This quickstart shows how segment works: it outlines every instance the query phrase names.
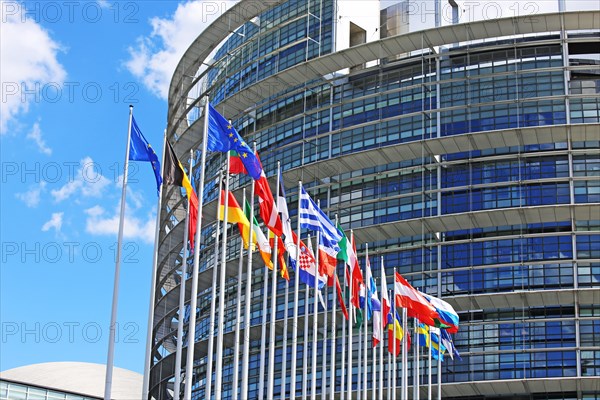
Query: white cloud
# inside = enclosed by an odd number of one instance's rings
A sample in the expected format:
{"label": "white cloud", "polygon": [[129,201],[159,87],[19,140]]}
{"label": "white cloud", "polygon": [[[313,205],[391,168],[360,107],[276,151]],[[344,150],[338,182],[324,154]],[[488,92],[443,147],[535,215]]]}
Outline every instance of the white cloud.
{"label": "white cloud", "polygon": [[57,213],[53,213],[50,220],[45,223],[42,227],[42,231],[47,231],[51,229],[53,227],[58,234],[61,231],[64,213],[63,212],[59,212]]}
{"label": "white cloud", "polygon": [[52,149],[47,146],[45,141],[42,137],[42,133],[38,122],[35,122],[30,133],[28,133],[26,137],[34,142],[37,146],[40,152],[47,155],[52,155]]}
{"label": "white cloud", "polygon": [[181,57],[197,36],[215,19],[233,5],[236,1],[219,1],[195,0],[183,4],[179,4],[172,18],[163,18],[155,17],[150,20],[153,30],[149,37],[138,37],[136,45],[129,48],[130,59],[126,62],[126,66],[132,74],[142,81],[145,86],[152,92],[163,99],[167,98],[169,84],[176,66]]}
{"label": "white cloud", "polygon": [[39,205],[41,194],[45,189],[46,185],[46,181],[41,181],[39,185],[31,187],[28,191],[21,193],[16,193],[16,197],[20,200],[24,202],[26,206],[31,208],[36,207]]}
{"label": "white cloud", "polygon": [[74,176],[69,177],[69,181],[59,189],[51,190],[51,194],[56,202],[60,202],[67,199],[72,195],[76,193],[85,197],[97,197],[103,192],[104,188],[110,184],[110,181],[99,172],[97,166],[89,156],[80,161],[80,167],[74,174]]}
{"label": "white cloud", "polygon": [[[117,236],[119,227],[119,206],[112,215],[108,213],[100,206],[97,205],[84,211],[87,215],[86,222],[86,232],[95,235],[106,235]],[[155,220],[155,216],[149,214],[146,219],[141,219],[132,215],[127,207],[125,215],[123,235],[125,239],[136,240],[141,240],[146,243],[154,243]]]}
{"label": "white cloud", "polygon": [[8,132],[8,123],[14,119],[20,114],[27,112],[32,101],[42,101],[40,95],[24,94],[23,89],[31,90],[37,87],[41,89],[45,85],[50,83],[62,85],[67,74],[57,59],[57,54],[61,49],[60,45],[51,38],[48,32],[39,24],[24,15],[25,9],[20,2],[0,0],[0,55],[0,79],[2,86],[2,113],[0,113],[0,135]]}

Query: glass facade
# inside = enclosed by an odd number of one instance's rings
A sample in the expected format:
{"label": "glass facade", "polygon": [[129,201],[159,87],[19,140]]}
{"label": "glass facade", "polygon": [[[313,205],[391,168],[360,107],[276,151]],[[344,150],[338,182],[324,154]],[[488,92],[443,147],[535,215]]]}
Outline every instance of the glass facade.
{"label": "glass facade", "polygon": [[[421,291],[448,300],[460,314],[461,327],[454,339],[463,361],[446,359],[442,365],[443,398],[453,398],[453,387],[461,387],[462,398],[482,399],[474,385],[480,381],[567,379],[573,389],[556,394],[534,385],[522,393],[497,393],[484,398],[554,399],[597,398],[600,393],[589,389],[586,378],[600,375],[600,309],[597,304],[600,276],[600,58],[596,45],[600,34],[596,25],[548,32],[541,16],[531,33],[490,38],[484,21],[473,27],[473,41],[453,43],[450,26],[445,44],[409,53],[381,55],[376,65],[330,79],[319,78],[289,85],[257,102],[246,113],[230,117],[247,142],[255,141],[267,176],[273,176],[279,161],[288,184],[288,206],[295,226],[297,191],[293,179],[299,179],[327,213],[338,216],[344,231],[355,230],[361,263],[368,245],[373,275],[379,277],[382,256],[389,279],[395,268]],[[334,1],[290,0],[274,7],[241,25],[219,46],[203,85],[213,104],[227,109],[228,100],[256,87],[265,79],[336,54]],[[175,228],[185,220],[180,191],[170,191],[163,199],[161,245],[156,287],[151,392],[156,398],[168,398],[173,380],[183,230]],[[250,324],[257,329],[274,318],[279,324],[292,315],[293,303],[284,299],[285,283],[279,279],[276,310],[269,310],[263,320],[263,296],[271,297],[262,287],[265,269],[253,269]],[[226,249],[231,271],[224,288],[226,297],[224,321],[214,321],[231,345],[236,324],[237,264],[240,242],[231,226]],[[276,398],[290,391],[291,337],[284,348],[282,332],[277,331],[275,351],[275,371],[287,370],[285,387],[279,372],[273,384]],[[210,281],[215,260],[215,218],[208,218],[202,228],[200,280]],[[207,283],[199,291],[195,341],[207,343],[211,304],[218,297]],[[225,160],[220,154],[207,154],[205,203],[214,210],[218,189],[214,179]],[[258,398],[260,377],[261,343],[257,339],[250,344],[249,398]],[[206,398],[206,350],[196,358],[193,398]],[[234,347],[224,347],[223,398],[232,397]],[[299,344],[296,394],[302,391],[303,354],[313,352]],[[199,112],[186,129],[199,141],[203,118]],[[233,190],[249,186],[247,176],[233,176]],[[300,319],[313,300],[305,302],[303,288],[298,303]],[[176,134],[171,137],[180,155],[190,149],[178,144]],[[338,323],[337,354],[341,357],[341,327]],[[335,391],[342,390],[341,369],[335,381]],[[183,111],[171,108],[168,119],[173,120]],[[316,350],[320,360],[324,350],[321,342]],[[355,336],[354,361],[359,353]],[[349,54],[347,67],[355,67]],[[439,371],[433,366],[434,383]],[[358,383],[357,365],[353,382]]]}
{"label": "glass facade", "polygon": [[54,390],[6,381],[0,379],[0,400],[96,400],[99,398],[85,396]]}

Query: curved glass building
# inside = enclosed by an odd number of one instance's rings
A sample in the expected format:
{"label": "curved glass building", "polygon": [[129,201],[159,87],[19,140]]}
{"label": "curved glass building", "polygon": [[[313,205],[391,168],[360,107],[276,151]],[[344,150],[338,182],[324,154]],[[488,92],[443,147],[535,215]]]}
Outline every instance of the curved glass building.
{"label": "curved glass building", "polygon": [[[443,399],[600,399],[600,11],[568,11],[466,22],[459,19],[460,3],[429,4],[439,17],[428,26],[414,24],[409,2],[398,3],[382,10],[371,2],[344,0],[275,0],[264,2],[241,0],[201,33],[181,59],[170,86],[167,136],[184,165],[190,150],[200,149],[204,124],[203,107],[207,98],[236,128],[248,143],[256,142],[267,177],[274,177],[280,161],[294,227],[299,179],[328,215],[337,215],[346,233],[353,229],[362,263],[367,245],[374,277],[379,277],[382,256],[390,286],[394,268],[418,289],[448,301],[460,313],[461,327],[454,339],[463,361],[446,359],[441,370]],[[228,230],[226,285],[211,293],[215,256],[217,176],[225,160],[221,153],[207,153],[194,358],[193,398],[205,399],[207,382],[208,338],[223,329],[223,399],[233,398],[234,344],[239,246],[237,228]],[[163,189],[153,321],[150,395],[158,400],[172,398],[177,326],[184,323],[184,354],[188,344],[188,316],[178,313],[180,283],[186,279],[187,305],[190,301],[191,271],[181,277],[186,200],[179,186]],[[248,375],[250,399],[266,398],[259,360],[268,358],[268,347],[261,352],[261,324],[276,320],[274,398],[288,397],[290,389],[291,328],[287,330],[287,347],[282,346],[285,316],[292,317],[293,301],[284,302],[284,280],[278,279],[277,309],[263,317],[263,296],[271,297],[262,285],[264,271],[257,254],[253,269],[251,298],[242,297],[242,306],[251,301],[251,337]],[[215,332],[209,332],[211,304],[225,290],[224,320],[215,322]],[[316,392],[342,389],[341,370]],[[232,176],[232,186],[238,196],[250,182],[246,176]],[[301,396],[303,362],[299,355],[296,396]],[[303,326],[304,292],[302,288],[299,325]],[[341,318],[338,325],[338,358],[341,353]],[[193,167],[196,184],[201,169]],[[439,371],[433,366],[434,383]]]}

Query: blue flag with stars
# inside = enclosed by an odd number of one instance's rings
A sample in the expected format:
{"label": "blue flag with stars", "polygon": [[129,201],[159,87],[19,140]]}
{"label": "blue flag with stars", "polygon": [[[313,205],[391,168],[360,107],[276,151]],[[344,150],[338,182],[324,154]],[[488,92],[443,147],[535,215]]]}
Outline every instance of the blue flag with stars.
{"label": "blue flag with stars", "polygon": [[146,161],[151,163],[154,172],[157,185],[157,190],[159,193],[162,180],[160,163],[157,156],[152,147],[145,138],[132,115],[130,142],[129,160],[136,161]]}
{"label": "blue flag with stars", "polygon": [[258,180],[261,176],[262,168],[260,162],[248,145],[228,121],[209,104],[207,142],[207,150],[211,151],[226,152],[234,149],[238,154],[248,173],[254,180]]}

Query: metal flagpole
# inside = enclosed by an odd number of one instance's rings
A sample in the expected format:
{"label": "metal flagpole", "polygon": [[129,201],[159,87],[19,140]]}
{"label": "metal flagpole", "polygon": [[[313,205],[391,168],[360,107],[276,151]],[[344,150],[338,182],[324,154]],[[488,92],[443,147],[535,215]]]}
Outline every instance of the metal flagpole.
{"label": "metal flagpole", "polygon": [[[346,377],[345,373],[346,361],[346,344],[347,346],[346,337],[346,319],[342,317],[342,327],[341,360],[341,371],[340,378],[341,376],[340,385],[340,399],[344,400],[345,390],[345,385]],[[347,293],[347,284],[346,269],[347,267],[344,261],[343,276],[344,274],[344,287],[342,297],[346,303]],[[336,226],[337,224],[337,214],[336,216]],[[350,312],[349,314],[348,314],[350,319]]]}
{"label": "metal flagpole", "polygon": [[[380,354],[379,361],[379,399],[383,400],[383,396],[384,388],[383,384],[384,370],[384,365],[383,361],[384,357],[383,345],[385,333],[383,330],[383,321],[387,321],[387,315],[383,315],[383,308],[381,304],[381,318],[379,330],[380,330],[381,334],[379,346],[380,346],[379,353]],[[380,273],[380,280],[383,281],[384,279],[384,259],[382,255],[380,264],[381,268]],[[380,303],[384,302],[383,301],[383,294],[380,299]],[[381,282],[379,286],[383,288],[383,284]],[[387,287],[387,282],[385,286]]]}
{"label": "metal flagpole", "polygon": [[[364,307],[363,325],[364,329],[363,344],[364,353],[363,360],[363,390],[362,395],[363,400],[368,400],[367,379],[368,357],[368,305],[367,297],[368,295],[368,282],[364,282],[364,294],[365,292],[363,309]],[[369,262],[368,257],[368,244],[366,244],[366,250],[365,254],[366,266]]]}
{"label": "metal flagpole", "polygon": [[194,261],[192,275],[192,288],[190,304],[190,316],[188,332],[188,348],[186,356],[186,378],[184,394],[184,399],[187,400],[191,399],[193,376],[195,338],[197,306],[198,286],[198,278],[200,255],[201,229],[202,223],[203,202],[207,146],[208,124],[209,99],[207,96],[204,112],[204,130],[202,144],[200,168],[200,180],[198,188],[198,208],[197,225],[195,242]]}
{"label": "metal flagpole", "polygon": [[[336,343],[336,339],[337,329],[336,325],[337,291],[337,286],[336,282],[337,276],[337,258],[336,260],[336,268],[334,269],[333,286],[332,306],[331,319],[332,317],[331,326],[331,331],[330,348],[331,353],[330,358],[330,400],[335,400],[336,376],[336,350],[337,352]],[[338,222],[338,217],[336,213],[335,218],[335,225],[337,228]],[[343,365],[343,356],[342,358],[342,367]],[[342,382],[343,380],[343,372],[342,374]],[[343,345],[342,347],[342,354],[343,352]],[[342,320],[346,320],[343,317]],[[324,371],[323,375],[325,375]]]}
{"label": "metal flagpole", "polygon": [[[248,254],[246,277],[245,306],[245,310],[244,321],[245,325],[243,349],[242,372],[242,377],[241,400],[248,400],[249,366],[250,348],[251,312],[252,282],[253,277],[252,268],[253,257],[252,253],[253,241],[253,227],[254,213],[253,209],[254,205],[255,182],[252,178],[251,186],[250,203],[250,222]],[[256,143],[253,144],[253,152],[256,153]]]}
{"label": "metal flagpole", "polygon": [[325,297],[320,291],[318,294],[325,303],[327,307],[324,307],[323,316],[324,317],[323,326],[322,350],[321,352],[322,356],[321,375],[321,400],[326,400],[327,390],[327,352],[328,330],[328,314],[327,309],[328,305],[328,288],[326,284],[323,289],[325,292]]}
{"label": "metal flagpole", "polygon": [[288,317],[289,291],[289,281],[286,280],[285,284],[284,301],[283,332],[282,356],[281,383],[281,400],[286,400],[286,389],[287,367],[287,345],[288,323],[287,319]]}
{"label": "metal flagpole", "polygon": [[114,359],[114,352],[116,329],[116,323],[118,303],[118,296],[120,276],[121,252],[124,224],[126,196],[126,190],[128,178],[128,171],[130,148],[133,106],[130,106],[128,129],[125,160],[120,209],[120,213],[118,235],[116,257],[114,282],[110,325],[109,338],[105,383],[104,400],[111,400],[112,379]]}
{"label": "metal flagpole", "polygon": [[[276,328],[275,323],[277,315],[277,280],[278,254],[278,237],[274,236],[274,245],[272,250],[273,258],[272,284],[271,287],[271,302],[270,306],[271,310],[270,328],[269,349],[268,372],[268,376],[267,399],[273,399],[274,383],[274,367],[275,339],[276,335],[275,328]],[[279,169],[278,167],[277,176],[277,181],[275,199],[275,204],[277,204],[277,200],[279,196]],[[283,350],[285,353],[285,346]]]}
{"label": "metal flagpole", "polygon": [[[292,352],[291,367],[290,390],[290,399],[295,399],[296,387],[297,350],[297,346],[298,342],[297,338],[298,318],[298,301],[299,279],[300,234],[300,222],[298,217],[297,226],[296,260],[296,267],[294,283],[294,308],[292,328]],[[302,184],[300,180],[298,183],[298,212],[299,214],[301,200],[300,195]]]}
{"label": "metal flagpole", "polygon": [[[212,385],[213,357],[214,347],[214,339],[216,307],[216,301],[211,301],[211,307],[208,334],[207,367],[205,391],[205,395],[207,399],[211,399]],[[216,297],[218,271],[217,266],[219,265],[220,255],[219,243],[220,237],[219,209],[222,201],[223,171],[219,170],[219,187],[216,226],[215,239],[214,250],[215,248],[214,262],[212,270],[212,277],[211,296]],[[227,219],[226,211],[227,207],[224,207],[223,230],[226,231],[227,227]],[[224,200],[227,202],[227,196]]]}
{"label": "metal flagpole", "polygon": [[432,343],[431,328],[429,328],[429,338],[428,359],[428,400],[432,400],[432,361]]}
{"label": "metal flagpole", "polygon": [[[316,400],[316,395],[317,355],[318,337],[317,339],[318,331],[318,281],[319,273],[318,269],[319,261],[319,254],[318,247],[315,256],[316,261],[314,283],[315,285],[313,295],[314,296],[313,303],[312,349],[311,356],[312,356],[311,371],[311,400]],[[319,242],[320,232],[317,231],[317,247]]]}
{"label": "metal flagpole", "polygon": [[[154,250],[153,257],[149,307],[149,312],[147,332],[144,373],[143,377],[142,394],[142,399],[148,399],[149,389],[150,364],[151,358],[153,325],[154,307],[155,295],[156,273],[158,261],[158,245],[160,230],[160,215],[162,203],[162,193],[163,185],[160,184],[157,209],[157,218],[155,228]],[[166,129],[163,135],[163,147],[161,165],[161,178],[163,175],[164,160],[166,145]]]}
{"label": "metal flagpole", "polygon": [[[392,322],[392,354],[390,355],[388,351],[388,385],[387,400],[396,399],[396,367],[397,363],[396,350],[396,326],[395,319],[396,315],[395,306],[395,299],[392,292],[390,296],[390,292],[388,289],[388,295],[392,298],[391,302]],[[389,330],[388,332],[388,349],[389,351]]]}
{"label": "metal flagpole", "polygon": [[[304,338],[303,351],[302,374],[302,392],[301,396],[302,400],[306,400],[307,396],[308,388],[308,376],[307,378],[308,370],[308,353],[309,331],[308,314],[309,316],[309,287],[310,286],[306,285],[305,290],[304,313]],[[307,241],[311,241],[310,235],[308,235]]]}
{"label": "metal flagpole", "polygon": [[[219,305],[217,321],[218,327],[216,355],[215,378],[215,399],[221,399],[222,387],[223,343],[223,332],[225,328],[224,315],[226,284],[227,259],[226,255],[227,243],[227,235],[228,231],[227,227],[229,198],[229,181],[230,155],[227,151],[226,171],[225,176],[225,193],[223,219],[224,223],[223,225],[221,245],[222,246],[221,253],[219,279]],[[213,377],[207,377],[206,385],[208,386],[212,383],[208,380]],[[215,335],[211,331],[210,336]]]}
{"label": "metal flagpole", "polygon": [[419,356],[420,358],[419,349],[419,339],[418,328],[419,322],[417,318],[413,318],[415,338],[414,343],[414,365],[413,388],[413,400],[419,400],[419,375],[420,371],[419,364]]}
{"label": "metal flagpole", "polygon": [[[442,384],[442,362],[441,357],[438,357],[437,367],[437,399],[440,400],[442,399],[441,382]],[[438,339],[438,343],[441,344],[441,330],[440,328]]]}
{"label": "metal flagpole", "polygon": [[[287,352],[287,344],[288,322],[288,311],[289,289],[289,282],[287,279],[285,282],[284,306],[283,327],[282,361],[281,374],[281,400],[286,400],[286,384]],[[279,193],[279,189],[281,180],[281,174],[280,163],[278,160],[277,165],[278,173],[277,190]],[[277,200],[279,203],[279,198]],[[295,308],[297,305],[295,303]],[[289,275],[289,269],[288,272]]]}
{"label": "metal flagpole", "polygon": [[[238,400],[239,370],[240,329],[241,311],[242,285],[244,250],[244,243],[242,238],[240,244],[240,251],[238,267],[238,283],[237,288],[236,311],[236,320],[233,334],[235,339],[234,350],[233,380],[232,387],[232,400]],[[246,200],[246,190],[244,187],[243,192],[243,197],[242,204],[245,204]]]}
{"label": "metal flagpole", "polygon": [[324,307],[323,314],[324,319],[323,324],[323,328],[322,349],[321,354],[322,354],[321,377],[321,400],[326,400],[327,390],[327,347],[328,335],[328,314],[327,310],[328,304],[328,287],[326,284],[323,289],[325,293],[324,297],[322,292],[317,293],[325,303],[327,307]]}
{"label": "metal flagpole", "polygon": [[[377,349],[373,345],[373,340],[371,336],[370,344],[368,340],[368,347],[370,347],[372,354],[372,362],[370,366],[371,368],[370,380],[371,384],[371,397],[369,398],[376,399],[377,397],[377,374],[376,367],[378,363],[377,356]],[[373,325],[372,330],[376,329],[375,326],[375,320],[376,319],[372,318]]]}
{"label": "metal flagpole", "polygon": [[409,334],[408,323],[407,312],[406,308],[402,308],[403,317],[403,329],[402,352],[402,383],[403,387],[402,394],[402,400],[408,400],[408,340],[407,335]]}
{"label": "metal flagpole", "polygon": [[[347,383],[346,387],[347,393],[346,400],[352,400],[353,362],[353,330],[354,306],[350,300],[349,314],[348,333],[348,355],[347,378]],[[352,277],[350,275],[350,289],[352,285],[351,281]],[[350,293],[350,298],[352,295]]]}
{"label": "metal flagpole", "polygon": [[[352,388],[353,376],[353,318],[355,318],[355,311],[354,306],[350,300],[348,340],[348,360],[347,383],[347,400],[352,400],[352,394],[353,386]],[[352,279],[353,270],[356,266],[354,264],[349,272],[349,281],[350,297],[351,301],[353,295],[352,290],[353,284]],[[353,237],[353,230],[350,231],[351,241],[350,245],[352,245]],[[360,378],[360,371],[359,373],[359,380]],[[360,361],[359,363],[359,369],[360,367]]]}
{"label": "metal flagpole", "polygon": [[336,316],[337,302],[337,285],[335,281],[337,277],[337,271],[333,272],[335,273],[333,284],[332,311],[331,309],[331,327],[330,350],[330,400],[335,400],[335,391],[337,378],[336,375],[337,353],[336,342],[337,329],[336,322],[337,314]]}
{"label": "metal flagpole", "polygon": [[263,297],[261,323],[261,340],[259,362],[258,396],[259,399],[264,398],[265,364],[265,357],[267,332],[266,331],[267,317],[266,317],[268,301],[268,293],[269,271],[267,267],[265,266],[262,271],[263,275],[263,288],[262,293]]}
{"label": "metal flagpole", "polygon": [[[174,400],[180,400],[181,380],[181,362],[183,338],[183,322],[185,311],[185,286],[187,271],[188,245],[188,233],[190,213],[190,200],[188,195],[187,203],[186,218],[184,230],[183,247],[183,255],[181,265],[181,275],[179,299],[178,318],[176,351],[175,370],[174,395]],[[192,175],[193,152],[190,148],[189,176]]]}
{"label": "metal flagpole", "polygon": [[[397,333],[397,329],[395,321],[396,318],[395,285],[394,285],[392,305],[393,313],[393,353],[391,356],[393,364],[392,389],[392,400],[397,400],[397,372],[398,360],[396,355],[397,351],[397,342],[396,337]],[[401,399],[405,400],[403,396],[403,387],[404,381],[403,374],[401,374]],[[404,348],[402,343],[401,348],[402,358],[404,354]],[[404,365],[404,360],[402,359],[402,364],[402,368]],[[405,332],[403,332],[403,339],[404,341]],[[394,274],[395,277],[395,271]]]}

